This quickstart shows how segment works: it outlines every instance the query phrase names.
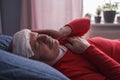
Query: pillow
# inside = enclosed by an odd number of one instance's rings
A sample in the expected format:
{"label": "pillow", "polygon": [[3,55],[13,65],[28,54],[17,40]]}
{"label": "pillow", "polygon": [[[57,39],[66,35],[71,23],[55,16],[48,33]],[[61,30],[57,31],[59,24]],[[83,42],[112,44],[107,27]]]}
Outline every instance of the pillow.
{"label": "pillow", "polygon": [[3,50],[0,50],[0,80],[69,80],[68,78],[58,71],[50,66],[46,64],[39,61],[37,61],[26,58],[16,55],[13,54]]}
{"label": "pillow", "polygon": [[46,64],[39,61],[37,61],[29,59],[13,54],[9,52],[7,52],[8,48],[9,45],[12,39],[12,37],[10,36],[4,35],[0,35],[0,80],[71,80],[69,79],[60,72],[57,70]]}
{"label": "pillow", "polygon": [[8,47],[12,39],[12,37],[7,35],[0,35],[0,49],[6,50],[7,52],[8,48]]}

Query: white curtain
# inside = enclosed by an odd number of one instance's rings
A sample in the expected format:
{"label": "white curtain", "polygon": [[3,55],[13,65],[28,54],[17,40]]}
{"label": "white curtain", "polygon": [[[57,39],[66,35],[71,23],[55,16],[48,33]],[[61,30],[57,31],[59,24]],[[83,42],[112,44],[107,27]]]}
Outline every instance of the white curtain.
{"label": "white curtain", "polygon": [[26,28],[31,29],[33,23],[32,20],[32,7],[31,9],[32,5],[31,7],[32,3],[31,1],[33,0],[22,0],[21,14],[21,20],[20,25],[20,29],[22,29]]}
{"label": "white curtain", "polygon": [[82,17],[83,10],[82,12],[83,6],[83,0],[23,0],[22,11],[21,24],[21,28],[25,28],[28,27],[26,28],[37,29],[54,29],[56,30],[63,26],[70,21],[76,18],[81,17]]}

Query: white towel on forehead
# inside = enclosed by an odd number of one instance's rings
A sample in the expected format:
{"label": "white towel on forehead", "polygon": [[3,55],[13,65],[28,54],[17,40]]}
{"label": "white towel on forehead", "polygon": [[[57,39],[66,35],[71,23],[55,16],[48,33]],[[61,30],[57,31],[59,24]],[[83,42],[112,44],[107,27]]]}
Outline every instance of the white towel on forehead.
{"label": "white towel on forehead", "polygon": [[20,31],[18,31],[18,32],[14,34],[13,39],[13,53],[14,53],[21,56],[29,58],[30,57],[34,56],[34,54],[31,48],[30,43],[30,32],[32,32],[28,29],[24,29]]}

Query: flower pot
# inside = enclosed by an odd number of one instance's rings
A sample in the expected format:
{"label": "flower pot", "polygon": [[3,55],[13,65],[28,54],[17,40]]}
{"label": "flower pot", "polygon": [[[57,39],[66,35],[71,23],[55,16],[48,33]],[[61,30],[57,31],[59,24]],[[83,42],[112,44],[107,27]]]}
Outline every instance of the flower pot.
{"label": "flower pot", "polygon": [[120,23],[120,16],[117,16],[117,22]]}
{"label": "flower pot", "polygon": [[95,23],[100,23],[101,21],[101,16],[96,16],[94,17]]}
{"label": "flower pot", "polygon": [[116,16],[116,11],[104,11],[103,14],[104,19],[105,23],[113,23],[114,22],[115,14]]}

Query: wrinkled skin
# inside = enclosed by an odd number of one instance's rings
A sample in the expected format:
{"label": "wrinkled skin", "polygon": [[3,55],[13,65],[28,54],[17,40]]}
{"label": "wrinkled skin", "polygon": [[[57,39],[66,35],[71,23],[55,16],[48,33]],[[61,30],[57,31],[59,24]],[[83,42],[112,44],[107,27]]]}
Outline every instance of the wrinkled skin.
{"label": "wrinkled skin", "polygon": [[45,34],[39,34],[35,32],[31,32],[30,35],[30,44],[32,49],[35,54],[32,58],[33,59],[37,60],[42,61],[50,65],[54,64],[52,63],[56,58],[58,56],[59,50],[59,45],[58,40],[55,39]]}

